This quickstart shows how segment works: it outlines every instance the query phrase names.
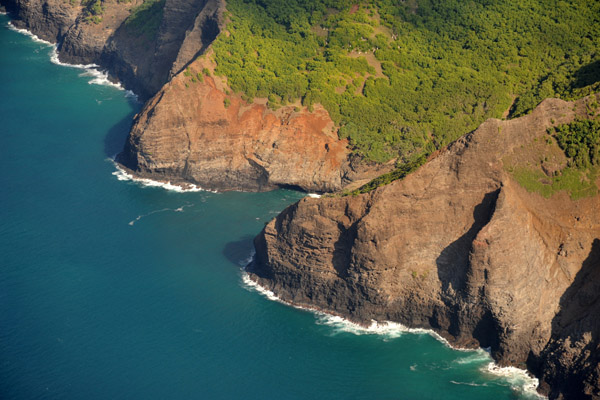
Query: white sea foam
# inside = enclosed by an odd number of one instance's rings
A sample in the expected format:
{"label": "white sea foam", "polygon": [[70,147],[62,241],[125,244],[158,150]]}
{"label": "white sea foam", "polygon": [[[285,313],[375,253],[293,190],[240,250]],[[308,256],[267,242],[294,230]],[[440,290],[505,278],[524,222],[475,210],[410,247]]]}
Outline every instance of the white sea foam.
{"label": "white sea foam", "polygon": [[177,212],[183,212],[186,207],[191,207],[194,205],[192,204],[186,204],[182,206],[174,209],[168,208],[161,209],[159,210],[155,210],[145,214],[141,215],[140,215],[133,220],[128,223],[128,225],[132,226],[137,222],[143,218],[147,217],[154,214],[168,211]]}
{"label": "white sea foam", "polygon": [[271,291],[261,286],[250,278],[247,272],[243,271],[242,274],[242,280],[245,288],[256,291],[266,297],[270,300],[279,302],[287,304],[284,302]]}
{"label": "white sea foam", "polygon": [[[481,370],[486,373],[503,378],[514,389],[533,399],[546,399],[535,391],[539,383],[537,378],[531,376],[527,371],[514,367],[499,367],[492,359],[489,353],[489,349],[467,349],[454,347],[444,338],[432,330],[417,328],[410,328],[395,322],[373,320],[370,325],[366,327],[348,320],[342,317],[328,314],[319,310],[303,307],[288,303],[279,298],[274,292],[263,287],[251,279],[246,271],[242,269],[242,281],[244,287],[262,294],[270,300],[279,302],[296,308],[313,312],[316,316],[316,324],[332,327],[335,333],[344,332],[360,335],[366,334],[373,335],[379,335],[389,339],[397,338],[407,333],[411,334],[430,335],[445,345],[455,350],[474,353],[456,361],[460,364],[476,363],[489,361]],[[475,386],[486,385],[470,382],[455,382],[451,383]],[[409,368],[414,371],[417,365],[413,365]],[[251,261],[253,255],[248,259]]]}
{"label": "white sea foam", "polygon": [[100,67],[96,64],[73,64],[65,63],[60,61],[59,58],[57,47],[56,45],[52,45],[53,47],[50,57],[51,62],[58,65],[65,67],[80,69],[90,70],[95,69]]}
{"label": "white sea foam", "polygon": [[532,399],[546,399],[546,397],[537,393],[536,389],[539,384],[539,380],[531,375],[525,370],[514,367],[501,367],[492,361],[482,368],[482,372],[501,377],[510,384],[513,390],[520,391]]}
{"label": "white sea foam", "polygon": [[119,83],[115,83],[110,80],[107,72],[98,69],[98,67],[93,64],[89,66],[82,66],[86,70],[78,75],[81,77],[88,77],[93,78],[88,81],[89,84],[103,85],[107,86],[111,86],[121,90],[125,90]]}
{"label": "white sea foam", "polygon": [[[358,324],[340,316],[332,315],[316,309],[291,304],[281,299],[271,291],[263,287],[251,279],[249,275],[246,271],[242,271],[242,279],[244,287],[248,289],[253,290],[265,296],[271,300],[279,302],[293,307],[299,309],[310,311],[315,314],[317,324],[331,327],[335,333],[351,333],[357,335],[367,334],[384,336],[391,339],[399,337],[406,333],[419,334],[426,334],[432,336],[449,347],[451,347],[448,341],[432,330],[417,328],[409,328],[399,323],[388,321],[378,321],[372,320],[370,326],[365,326]],[[467,349],[457,349],[461,351]],[[251,261],[252,257],[248,259]]]}
{"label": "white sea foam", "polygon": [[314,193],[310,193],[309,192],[308,197],[313,198],[321,198],[321,195]]}
{"label": "white sea foam", "polygon": [[11,21],[9,21],[8,24],[9,29],[30,37],[33,41],[39,43],[44,44],[48,46],[54,46],[51,42],[44,40],[40,38],[36,35],[32,33],[25,29],[18,28],[13,25]]}
{"label": "white sea foam", "polygon": [[479,387],[482,386],[488,386],[488,384],[486,383],[467,382],[460,382],[452,380],[450,380],[450,383],[457,385],[463,385]]}
{"label": "white sea foam", "polygon": [[29,37],[36,42],[44,44],[48,46],[52,46],[52,50],[50,56],[50,61],[55,64],[66,67],[81,69],[86,71],[79,75],[82,77],[92,77],[88,82],[90,84],[109,86],[116,88],[120,90],[124,90],[127,97],[135,99],[137,102],[138,98],[131,90],[126,90],[122,86],[120,83],[115,83],[110,80],[107,72],[100,69],[100,67],[96,64],[69,64],[60,61],[57,49],[57,45],[45,40],[41,39],[36,35],[25,29],[16,28],[11,22],[8,22],[9,29],[16,31]]}
{"label": "white sea foam", "polygon": [[[150,179],[144,178],[139,178],[134,176],[126,171],[115,162],[113,157],[111,160],[114,164],[117,170],[112,173],[119,181],[130,181],[140,185],[144,187],[160,187],[166,190],[182,193],[186,192],[190,192],[209,191],[192,184],[188,184],[184,186],[170,183],[171,182],[165,182],[155,181]],[[209,192],[218,193],[215,191],[211,191]]]}
{"label": "white sea foam", "polygon": [[473,353],[466,356],[458,359],[453,362],[463,365],[467,364],[480,363],[491,360],[491,356],[489,352],[483,349],[479,349],[475,350],[471,350]]}

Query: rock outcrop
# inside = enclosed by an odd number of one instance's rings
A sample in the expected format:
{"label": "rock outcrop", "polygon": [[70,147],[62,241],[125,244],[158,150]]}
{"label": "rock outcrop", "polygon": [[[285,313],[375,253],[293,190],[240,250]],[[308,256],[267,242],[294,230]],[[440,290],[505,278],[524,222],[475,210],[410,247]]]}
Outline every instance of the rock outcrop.
{"label": "rock outcrop", "polygon": [[[278,187],[293,187],[309,191],[326,192],[339,190],[351,183],[364,181],[391,169],[394,165],[368,165],[349,154],[346,141],[337,139],[337,131],[326,110],[318,106],[313,113],[302,107],[288,106],[273,112],[258,100],[253,104],[247,104],[238,96],[230,95],[225,80],[212,77],[191,82],[189,70],[196,76],[207,66],[198,57],[206,52],[223,27],[224,0],[165,0],[160,15],[160,23],[150,34],[129,20],[131,11],[142,4],[142,0],[127,2],[103,2],[104,10],[100,22],[92,22],[85,14],[83,7],[64,0],[0,0],[14,18],[13,23],[18,27],[27,29],[44,39],[58,43],[59,60],[79,64],[95,63],[108,70],[111,76],[120,81],[144,100],[149,100],[136,120],[124,150],[118,160],[135,175],[184,184],[195,184],[207,189],[226,190],[268,190]],[[146,15],[139,18],[146,21]]]}
{"label": "rock outcrop", "polygon": [[[455,345],[490,347],[493,356],[499,364],[528,368],[541,379],[540,391],[554,398],[600,398],[599,364],[600,326],[598,319],[600,303],[600,195],[574,201],[562,191],[547,199],[523,189],[505,169],[503,160],[515,152],[547,138],[546,129],[553,124],[571,121],[575,116],[574,104],[550,98],[529,115],[510,121],[488,120],[475,131],[452,144],[435,158],[407,177],[364,195],[342,197],[306,198],[288,208],[266,226],[255,240],[256,259],[248,268],[251,278],[287,302],[324,310],[364,324],[376,320],[396,321],[409,326],[434,329]],[[580,100],[578,110],[585,109]]]}
{"label": "rock outcrop", "polygon": [[236,95],[229,94],[225,83],[221,78],[205,75],[210,66],[208,57],[193,62],[184,73],[177,76],[152,99],[137,116],[124,151],[117,160],[139,176],[180,183],[192,183],[211,190],[268,190],[278,187],[295,187],[306,191],[327,192],[339,190],[348,182],[364,177],[361,171],[352,168],[346,141],[338,139],[336,127],[325,109],[318,105],[312,113],[302,107],[288,106],[272,111],[260,100],[249,104]]}
{"label": "rock outcrop", "polygon": [[147,99],[153,95],[172,77],[203,52],[219,33],[223,24],[224,0],[166,0],[160,13],[160,24],[154,32],[132,27],[126,23],[132,9],[142,4],[144,0],[133,0],[129,2],[103,2],[103,13],[98,23],[87,18],[84,9],[79,3],[62,0],[1,0],[0,4],[4,5],[13,18],[13,22],[17,27],[27,29],[41,38],[56,43],[58,47],[59,59],[63,62],[74,64],[97,64],[108,71],[113,78],[123,83],[125,87],[132,90],[142,99]]}

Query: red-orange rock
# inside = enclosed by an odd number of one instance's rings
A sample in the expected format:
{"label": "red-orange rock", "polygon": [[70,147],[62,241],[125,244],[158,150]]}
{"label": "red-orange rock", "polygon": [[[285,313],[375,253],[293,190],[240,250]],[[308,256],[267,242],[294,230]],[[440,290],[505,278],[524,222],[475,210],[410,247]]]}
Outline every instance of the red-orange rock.
{"label": "red-orange rock", "polygon": [[193,183],[206,189],[223,190],[268,190],[277,187],[296,187],[307,191],[326,192],[339,190],[356,175],[350,166],[347,141],[338,139],[336,127],[325,109],[317,105],[312,113],[302,107],[286,106],[274,111],[259,103],[248,104],[238,96],[225,94],[226,89],[220,79],[207,76],[197,78],[204,64],[197,60],[185,73],[179,74],[150,100],[136,118],[127,145],[118,160],[139,176],[182,183]]}

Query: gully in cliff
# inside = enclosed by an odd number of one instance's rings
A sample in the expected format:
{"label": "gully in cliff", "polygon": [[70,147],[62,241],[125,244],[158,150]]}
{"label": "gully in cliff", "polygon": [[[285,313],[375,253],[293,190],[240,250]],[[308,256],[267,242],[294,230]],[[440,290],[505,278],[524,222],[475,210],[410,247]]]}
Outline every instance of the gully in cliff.
{"label": "gully in cliff", "polygon": [[544,159],[544,154],[562,154],[546,129],[585,116],[586,105],[592,98],[573,103],[547,99],[532,114],[510,121],[489,120],[472,133],[452,144],[437,157],[403,179],[363,195],[314,199],[306,198],[288,208],[266,226],[255,240],[256,256],[248,268],[249,278],[282,300],[298,306],[319,309],[367,325],[373,320],[397,322],[410,327],[432,329],[457,347],[487,347],[499,365],[527,368],[540,378],[539,391],[553,398],[598,398],[600,387],[597,347],[600,327],[596,319],[600,281],[595,275],[600,265],[598,246],[600,238],[600,196],[596,194],[574,200],[565,190],[547,198],[523,188],[520,175],[513,173],[534,159]]}

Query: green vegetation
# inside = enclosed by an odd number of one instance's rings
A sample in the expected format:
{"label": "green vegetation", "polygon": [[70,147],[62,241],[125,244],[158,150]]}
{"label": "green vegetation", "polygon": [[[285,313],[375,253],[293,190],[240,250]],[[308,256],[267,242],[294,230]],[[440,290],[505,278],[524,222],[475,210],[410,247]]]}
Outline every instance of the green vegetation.
{"label": "green vegetation", "polygon": [[227,77],[230,87],[250,101],[255,97],[268,98],[269,107],[274,108],[298,100],[310,109],[316,103],[322,103],[339,127],[340,137],[349,139],[354,151],[366,159],[382,162],[397,158],[398,165],[414,161],[475,128],[488,117],[500,117],[512,104],[511,115],[517,116],[528,112],[544,98],[555,96],[569,99],[587,94],[600,88],[600,2],[587,0],[420,0],[413,1],[375,0],[361,3],[348,0],[228,0],[228,34],[220,35],[214,44],[215,73]]}
{"label": "green vegetation", "polygon": [[183,74],[184,76],[190,78],[191,83],[203,82],[204,80],[204,76],[202,72],[199,72],[195,74],[191,71],[189,67],[188,67],[184,70]]}
{"label": "green vegetation", "polygon": [[600,165],[600,120],[577,120],[569,124],[562,125],[549,129],[548,132],[556,138],[559,145],[569,159],[572,166],[578,169],[586,169],[591,167]]}
{"label": "green vegetation", "polygon": [[102,0],[81,0],[81,4],[84,8],[83,13],[87,21],[89,21],[97,24],[102,21],[102,15],[104,11]]}
{"label": "green vegetation", "polygon": [[225,98],[224,101],[224,107],[227,108],[230,106],[231,102],[229,98]]}
{"label": "green vegetation", "polygon": [[[599,191],[596,182],[600,176],[600,120],[577,120],[569,124],[560,125],[556,127],[548,129],[548,134],[554,138],[567,159],[566,166],[560,170],[556,170],[549,176],[540,169],[530,166],[518,166],[508,169],[518,182],[529,191],[538,193],[547,198],[559,191],[566,191],[575,200],[584,197],[596,195]],[[555,142],[549,137],[546,143],[551,145]],[[548,160],[548,156],[543,156],[543,162]]]}
{"label": "green vegetation", "polygon": [[396,180],[402,179],[412,172],[414,171],[427,162],[427,155],[423,154],[413,161],[398,165],[395,170],[389,173],[381,175],[355,190],[351,192],[344,193],[343,195],[356,195],[369,192],[381,186],[386,185]]}
{"label": "green vegetation", "polygon": [[552,177],[548,177],[541,171],[536,168],[514,168],[513,175],[519,184],[531,192],[536,192],[547,198],[560,191],[566,191],[573,200],[595,195],[599,192],[595,182],[600,176],[600,169],[596,167],[583,171],[570,166],[564,169],[558,174]]}
{"label": "green vegetation", "polygon": [[143,37],[149,41],[155,38],[161,23],[163,14],[163,11],[166,0],[145,0],[142,4],[132,9],[131,13],[124,23],[128,30],[134,35]]}

